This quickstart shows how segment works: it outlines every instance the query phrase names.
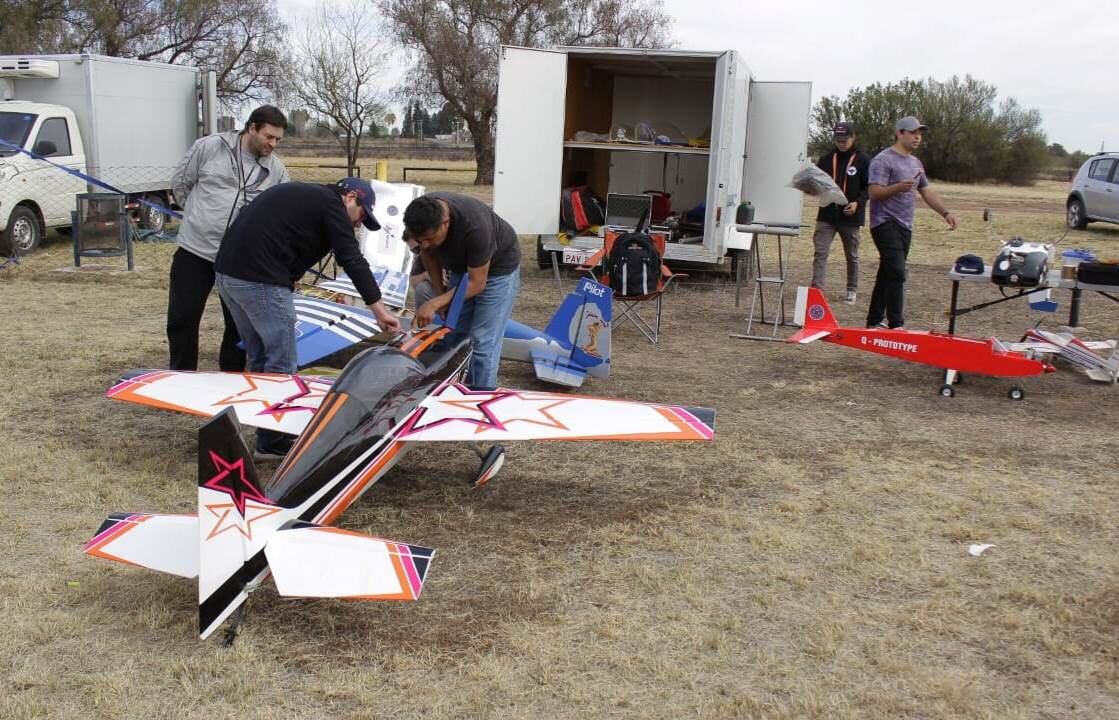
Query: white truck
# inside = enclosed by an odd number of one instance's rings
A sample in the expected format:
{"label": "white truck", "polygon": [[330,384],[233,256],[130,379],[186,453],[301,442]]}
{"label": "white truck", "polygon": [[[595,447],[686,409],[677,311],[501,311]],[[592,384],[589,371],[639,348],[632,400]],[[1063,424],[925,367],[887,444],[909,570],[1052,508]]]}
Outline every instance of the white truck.
{"label": "white truck", "polygon": [[[604,243],[601,237],[578,236],[562,246],[558,241],[561,189],[580,176],[606,202],[609,222],[609,194],[631,195],[651,190],[669,194],[673,212],[693,211],[688,233],[674,233],[664,252],[667,259],[718,264],[746,249],[750,238],[736,228],[736,209],[745,200],[754,207],[753,228],[799,228],[803,195],[786,184],[806,160],[811,82],[758,82],[737,52],[583,47],[536,49],[504,46],[500,60],[495,167],[494,206],[497,213],[510,222],[519,234],[536,234],[542,268],[549,253],[563,254],[565,262],[581,262]],[[650,128],[666,137],[642,142],[641,128]]]}
{"label": "white truck", "polygon": [[[168,207],[172,173],[194,140],[213,131],[216,106],[216,86],[212,72],[205,73],[196,68],[87,54],[46,56],[0,56],[0,139],[9,145],[0,145],[0,254],[28,252],[39,245],[47,228],[68,228],[77,193],[107,191],[8,146],[15,146],[108,183],[126,193],[130,200],[140,198]],[[166,215],[147,206],[132,202],[142,226],[161,230]]]}

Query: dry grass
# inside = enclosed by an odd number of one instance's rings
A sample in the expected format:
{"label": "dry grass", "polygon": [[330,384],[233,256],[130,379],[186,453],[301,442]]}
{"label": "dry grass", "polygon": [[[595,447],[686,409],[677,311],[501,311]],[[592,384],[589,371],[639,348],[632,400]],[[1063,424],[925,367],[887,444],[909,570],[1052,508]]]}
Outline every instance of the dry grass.
{"label": "dry grass", "polygon": [[[714,406],[719,410],[717,443],[668,446],[557,443],[512,446],[504,474],[482,491],[468,488],[474,457],[464,448],[440,445],[417,449],[341,519],[344,527],[439,547],[425,596],[412,605],[284,601],[265,588],[252,599],[246,630],[231,650],[196,640],[195,588],[187,581],[89,559],[77,549],[109,510],[189,511],[194,501],[196,420],[109,402],[100,395],[122,369],[165,363],[164,317],[170,245],[138,246],[138,273],[65,272],[70,250],[60,239],[0,277],[8,390],[0,416],[3,541],[0,718],[88,717],[347,718],[397,717],[1098,718],[1119,716],[1119,584],[1115,388],[1091,383],[1070,370],[1029,381],[1023,404],[1005,399],[1006,381],[971,377],[952,401],[936,396],[937,372],[831,346],[798,347],[730,340],[744,322],[722,273],[699,275],[668,299],[663,344],[653,348],[629,328],[615,332],[615,376],[586,388],[596,394]],[[1026,191],[960,187],[942,188],[962,216],[962,229],[948,234],[929,211],[920,214],[911,266],[910,325],[943,328],[949,288],[943,271],[961,251],[992,257],[996,247],[980,220],[980,207],[995,207],[1001,234],[1060,237],[1062,214],[1034,212],[1023,204],[1060,204],[1060,184]],[[1060,323],[1015,301],[962,318],[962,332],[1010,337],[1037,321]],[[541,324],[558,300],[551,278],[527,259],[517,317]],[[1119,305],[1090,295],[1082,313],[1089,336],[1119,334]],[[1065,241],[1119,256],[1119,227],[1094,227]],[[221,318],[214,304],[203,327],[207,366],[213,367]],[[792,253],[795,280],[810,275],[809,241],[801,239]],[[532,386],[530,368],[506,363],[504,382]],[[865,239],[862,297],[868,295],[877,257]],[[842,321],[859,323],[866,301],[836,308]],[[992,299],[994,287],[966,287],[964,300]],[[982,557],[966,554],[970,541],[997,544]],[[842,260],[831,265],[831,286],[841,286]]]}

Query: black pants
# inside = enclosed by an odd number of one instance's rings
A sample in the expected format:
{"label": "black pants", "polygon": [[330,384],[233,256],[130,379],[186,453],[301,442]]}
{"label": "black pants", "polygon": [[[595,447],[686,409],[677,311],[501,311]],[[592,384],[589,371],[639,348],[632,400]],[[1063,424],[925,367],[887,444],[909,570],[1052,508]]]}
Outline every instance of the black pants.
{"label": "black pants", "polygon": [[[214,285],[214,264],[179,247],[173,256],[170,273],[170,283],[167,318],[167,334],[169,346],[169,369],[193,371],[198,369],[199,327],[208,297]],[[234,321],[222,301],[222,308],[225,327],[219,353],[219,367],[221,371],[242,372],[246,366],[246,353],[236,345],[241,341]]]}
{"label": "black pants", "polygon": [[871,327],[879,324],[885,319],[891,328],[904,326],[904,286],[906,279],[906,264],[912,236],[912,231],[891,219],[871,229],[871,235],[880,257],[879,265],[868,311],[867,326]]}

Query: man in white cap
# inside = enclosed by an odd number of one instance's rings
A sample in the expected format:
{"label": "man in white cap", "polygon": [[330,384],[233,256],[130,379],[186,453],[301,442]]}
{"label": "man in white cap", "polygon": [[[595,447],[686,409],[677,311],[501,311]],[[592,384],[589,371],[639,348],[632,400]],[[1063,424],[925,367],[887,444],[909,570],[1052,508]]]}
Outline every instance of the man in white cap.
{"label": "man in white cap", "polygon": [[906,116],[895,122],[895,144],[878,154],[871,162],[869,168],[869,193],[871,201],[871,235],[880,256],[880,262],[867,316],[867,327],[904,328],[904,285],[906,278],[906,263],[911,243],[917,193],[933,210],[943,217],[951,230],[956,228],[957,220],[945,207],[939,197],[931,188],[922,163],[913,153],[917,150],[928,127],[912,116]]}

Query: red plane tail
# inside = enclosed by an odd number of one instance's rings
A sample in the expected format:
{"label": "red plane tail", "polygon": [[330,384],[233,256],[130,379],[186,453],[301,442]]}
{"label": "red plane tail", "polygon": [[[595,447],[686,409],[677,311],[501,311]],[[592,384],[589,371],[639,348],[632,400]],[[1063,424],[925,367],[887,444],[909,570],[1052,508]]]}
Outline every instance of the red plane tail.
{"label": "red plane tail", "polygon": [[804,310],[804,316],[802,320],[803,329],[788,338],[786,342],[805,344],[826,337],[839,327],[821,290],[814,287],[798,288],[798,307],[801,305],[799,296],[801,292],[807,291],[806,300],[803,304]]}

